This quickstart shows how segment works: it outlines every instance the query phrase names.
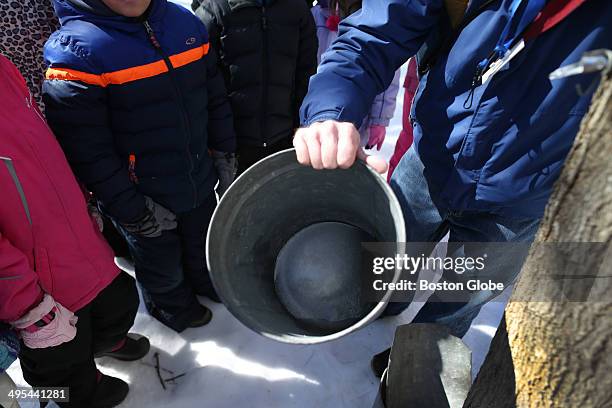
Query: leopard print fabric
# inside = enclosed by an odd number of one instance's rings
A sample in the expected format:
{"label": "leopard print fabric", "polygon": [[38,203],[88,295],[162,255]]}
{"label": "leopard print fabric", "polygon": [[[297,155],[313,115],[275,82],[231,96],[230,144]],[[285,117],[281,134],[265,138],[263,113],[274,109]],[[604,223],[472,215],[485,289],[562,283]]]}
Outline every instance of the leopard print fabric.
{"label": "leopard print fabric", "polygon": [[43,56],[43,45],[51,34],[58,28],[59,24],[55,15],[51,0],[0,0],[0,52],[16,65],[24,77],[35,99],[43,111],[41,89],[45,71]]}

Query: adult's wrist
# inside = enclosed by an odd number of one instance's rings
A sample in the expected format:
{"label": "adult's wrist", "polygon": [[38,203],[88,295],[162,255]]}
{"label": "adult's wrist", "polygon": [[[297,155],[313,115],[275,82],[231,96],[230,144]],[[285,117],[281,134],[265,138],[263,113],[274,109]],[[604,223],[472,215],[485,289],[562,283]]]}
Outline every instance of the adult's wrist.
{"label": "adult's wrist", "polygon": [[339,118],[339,114],[323,113],[312,116],[312,117],[309,118],[302,121],[302,127],[307,127],[313,124],[327,121],[332,120],[332,121],[341,122]]}

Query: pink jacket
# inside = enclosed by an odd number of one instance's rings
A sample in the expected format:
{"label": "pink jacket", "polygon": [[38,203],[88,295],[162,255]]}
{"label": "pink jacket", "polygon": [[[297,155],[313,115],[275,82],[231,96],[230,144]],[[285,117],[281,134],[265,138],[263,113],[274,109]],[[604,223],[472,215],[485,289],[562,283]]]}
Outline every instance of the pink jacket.
{"label": "pink jacket", "polygon": [[0,55],[0,206],[0,321],[15,321],[43,298],[43,293],[49,293],[61,304],[74,312],[87,304],[118,275],[119,271],[113,261],[113,255],[88,213],[84,197],[59,145],[43,119],[27,88],[24,80],[12,63]]}
{"label": "pink jacket", "polygon": [[390,181],[392,175],[399,162],[403,156],[411,146],[413,142],[413,134],[412,125],[410,121],[410,112],[415,93],[416,93],[419,82],[417,74],[416,58],[412,58],[409,62],[405,79],[403,85],[405,89],[403,109],[402,130],[396,143],[394,151],[389,163],[389,170],[387,174],[387,180]]}

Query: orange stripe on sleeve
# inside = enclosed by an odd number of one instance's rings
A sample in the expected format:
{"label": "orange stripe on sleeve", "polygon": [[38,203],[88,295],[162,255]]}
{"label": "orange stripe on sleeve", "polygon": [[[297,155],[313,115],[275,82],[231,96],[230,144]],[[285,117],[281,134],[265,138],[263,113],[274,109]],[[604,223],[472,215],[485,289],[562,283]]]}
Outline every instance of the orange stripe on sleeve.
{"label": "orange stripe on sleeve", "polygon": [[101,86],[107,86],[103,81],[102,76],[64,68],[49,68],[46,72],[46,79],[55,79],[69,81],[80,81],[89,84]]}
{"label": "orange stripe on sleeve", "polygon": [[[46,78],[50,79],[70,81],[78,81],[103,87],[110,85],[119,85],[159,75],[168,71],[168,68],[163,59],[155,62],[139,66],[97,75],[75,70],[64,68],[49,68],[46,73]],[[209,52],[209,45],[208,43],[201,46],[169,57],[171,63],[174,68],[180,67],[196,61],[204,57]]]}

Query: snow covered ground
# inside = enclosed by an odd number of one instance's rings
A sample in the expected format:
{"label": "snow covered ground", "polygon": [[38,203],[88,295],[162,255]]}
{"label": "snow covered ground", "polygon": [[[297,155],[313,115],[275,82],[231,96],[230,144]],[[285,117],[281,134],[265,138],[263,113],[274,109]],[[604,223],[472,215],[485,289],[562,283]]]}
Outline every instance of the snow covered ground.
{"label": "snow covered ground", "polygon": [[[142,305],[133,330],[151,338],[152,351],[140,362],[125,363],[106,358],[97,361],[102,372],[122,378],[130,384],[131,393],[121,407],[174,408],[194,408],[198,407],[229,408],[241,407],[250,408],[288,407],[307,408],[371,408],[378,389],[378,381],[371,372],[369,364],[370,357],[390,346],[396,325],[409,322],[412,316],[409,310],[399,317],[379,320],[364,329],[335,342],[314,346],[296,346],[277,343],[253,333],[234,319],[223,306],[204,301],[214,312],[213,322],[201,329],[189,329],[181,334],[176,334],[148,316]],[[502,313],[504,303],[495,302],[485,306],[464,339],[473,351],[473,363],[478,367],[483,360]],[[183,376],[162,386],[154,368],[156,351],[158,353],[163,378]],[[26,386],[17,363],[9,369],[9,374],[19,385]],[[22,407],[39,407],[35,402]]]}
{"label": "snow covered ground", "polygon": [[[203,328],[186,330],[182,335],[174,333],[150,317],[141,305],[133,331],[144,334],[151,339],[152,350],[141,362],[125,363],[105,358],[97,361],[102,372],[122,378],[131,385],[130,397],[120,406],[134,408],[193,408],[197,407],[228,408],[292,407],[305,408],[371,408],[378,389],[378,379],[372,374],[369,364],[371,356],[390,346],[396,326],[410,321],[417,310],[411,308],[398,317],[379,320],[364,329],[335,342],[313,346],[298,346],[281,344],[259,336],[243,326],[222,306],[202,300],[214,313],[213,321]],[[505,293],[500,300],[490,303],[483,308],[464,339],[473,352],[473,370],[474,376],[482,363],[501,317],[509,293]],[[396,112],[380,155],[390,157],[401,128],[401,102],[404,96],[400,93]],[[158,353],[163,378],[181,377],[162,386],[154,368],[156,351]],[[18,385],[26,386],[17,362],[8,371]],[[175,1],[189,8],[190,0]],[[38,407],[38,403],[27,403],[21,407]]]}

